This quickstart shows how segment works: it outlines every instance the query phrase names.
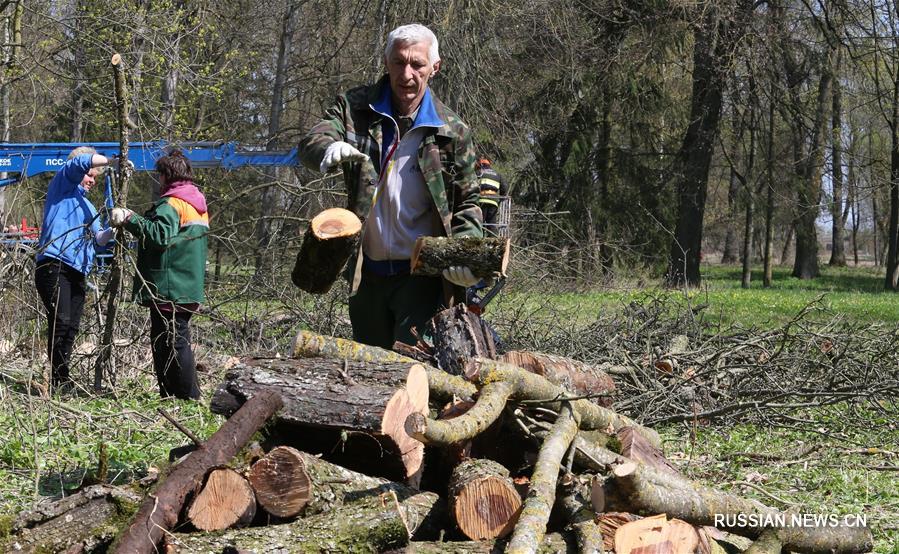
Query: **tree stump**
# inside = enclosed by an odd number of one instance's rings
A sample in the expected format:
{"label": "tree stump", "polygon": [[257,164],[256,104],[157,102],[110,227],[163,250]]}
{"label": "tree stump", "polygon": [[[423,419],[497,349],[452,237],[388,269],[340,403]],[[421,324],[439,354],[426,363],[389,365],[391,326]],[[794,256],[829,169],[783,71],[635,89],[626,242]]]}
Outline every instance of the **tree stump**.
{"label": "tree stump", "polygon": [[313,218],[306,232],[291,275],[292,282],[301,289],[309,293],[320,294],[328,292],[351,255],[357,251],[362,226],[360,221],[354,213],[341,208],[331,208],[323,211]]}
{"label": "tree stump", "polygon": [[512,482],[507,469],[498,463],[485,459],[469,459],[456,466],[448,485],[451,514],[462,533],[472,540],[485,540],[504,537],[511,532],[517,519],[522,503],[521,499]]}
{"label": "tree stump", "polygon": [[218,468],[210,471],[202,490],[195,497],[188,511],[187,518],[196,528],[202,531],[218,531],[234,527],[246,526],[251,522],[256,512],[256,501],[253,490],[245,478],[234,470],[227,468]]}
{"label": "tree stump", "polygon": [[608,374],[594,365],[564,357],[534,352],[522,351],[509,351],[497,359],[544,377],[551,382],[579,395],[605,395],[591,399],[598,404],[610,408],[613,402],[609,396],[616,390],[614,382]]}
{"label": "tree stump", "polygon": [[420,473],[425,446],[407,435],[404,429],[405,419],[412,413],[427,414],[429,394],[427,372],[420,364],[399,362],[365,363],[316,358],[302,359],[279,359],[259,358],[247,360],[231,369],[213,397],[210,408],[214,413],[227,414],[246,400],[264,391],[273,391],[283,399],[284,407],[278,414],[278,421],[292,425],[356,433],[377,439],[388,457],[398,457],[408,480]]}
{"label": "tree stump", "polygon": [[281,518],[288,518],[298,515],[309,501],[312,485],[301,453],[292,447],[281,446],[272,450],[253,465],[247,476],[248,480],[254,491],[259,505],[268,513]]}
{"label": "tree stump", "polygon": [[482,279],[505,275],[509,259],[510,241],[506,239],[493,237],[486,238],[464,237],[457,238],[422,236],[417,239],[411,258],[411,275],[440,276],[444,270],[452,266],[467,266],[475,276]]}

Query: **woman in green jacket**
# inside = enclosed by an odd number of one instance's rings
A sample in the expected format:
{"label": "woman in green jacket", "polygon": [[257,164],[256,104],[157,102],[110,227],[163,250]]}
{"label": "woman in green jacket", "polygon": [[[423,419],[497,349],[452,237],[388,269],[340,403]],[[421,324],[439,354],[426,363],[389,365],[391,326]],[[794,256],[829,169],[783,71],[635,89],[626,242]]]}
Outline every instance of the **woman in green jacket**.
{"label": "woman in green jacket", "polygon": [[190,318],[205,300],[204,288],[209,222],[205,197],[193,182],[190,163],[180,151],[174,151],[155,162],[161,188],[161,197],[143,217],[125,208],[115,208],[110,215],[111,225],[123,227],[138,238],[137,265],[134,287],[134,300],[150,308],[151,326],[151,348],[161,396],[196,399],[200,396],[195,363],[190,341]]}

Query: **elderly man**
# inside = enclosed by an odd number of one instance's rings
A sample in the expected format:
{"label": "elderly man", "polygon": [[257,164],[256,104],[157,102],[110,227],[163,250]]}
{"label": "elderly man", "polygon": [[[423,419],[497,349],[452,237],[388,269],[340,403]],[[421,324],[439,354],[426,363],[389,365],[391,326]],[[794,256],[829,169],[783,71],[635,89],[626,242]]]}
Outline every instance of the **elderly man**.
{"label": "elderly man", "polygon": [[[429,79],[441,69],[437,37],[425,26],[414,24],[397,27],[388,35],[384,58],[387,74],[374,85],[355,88],[338,97],[336,103],[300,142],[301,158],[306,165],[324,172],[340,167],[347,187],[348,207],[364,221],[360,254],[356,261],[349,307],[355,341],[390,348],[396,340],[414,345],[413,327],[420,328],[444,305],[445,289],[442,279],[409,275],[411,252],[418,236],[484,236],[475,168],[476,159],[469,129],[456,114],[439,101],[428,88]],[[467,267],[451,267],[442,276],[449,283],[465,288],[478,282]]]}

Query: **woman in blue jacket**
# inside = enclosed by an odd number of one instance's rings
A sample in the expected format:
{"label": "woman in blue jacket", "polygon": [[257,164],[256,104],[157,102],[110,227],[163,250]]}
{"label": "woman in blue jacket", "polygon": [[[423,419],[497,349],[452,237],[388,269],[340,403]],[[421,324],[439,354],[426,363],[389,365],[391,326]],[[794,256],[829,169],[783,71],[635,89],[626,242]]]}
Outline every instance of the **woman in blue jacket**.
{"label": "woman in blue jacket", "polygon": [[48,353],[52,371],[51,386],[53,390],[73,386],[69,373],[69,361],[75,338],[78,332],[85,299],[86,277],[94,262],[96,245],[104,246],[113,237],[113,229],[101,229],[97,211],[87,197],[88,191],[94,186],[99,167],[106,166],[110,161],[90,147],[77,147],[69,154],[68,159],[50,182],[46,199],[36,261],[35,285],[47,312],[48,322]]}

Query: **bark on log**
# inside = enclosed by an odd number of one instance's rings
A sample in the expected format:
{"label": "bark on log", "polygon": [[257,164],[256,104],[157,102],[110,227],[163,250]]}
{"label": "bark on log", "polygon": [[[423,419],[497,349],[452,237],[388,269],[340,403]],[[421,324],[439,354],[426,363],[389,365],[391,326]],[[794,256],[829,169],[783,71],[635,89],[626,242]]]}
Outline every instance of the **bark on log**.
{"label": "bark on log", "polygon": [[480,316],[469,311],[464,303],[450,307],[436,314],[427,324],[428,333],[433,339],[433,349],[438,368],[454,375],[462,374],[469,359],[479,357],[492,359],[496,358],[496,349],[492,334]]}
{"label": "bark on log", "polygon": [[354,502],[339,507],[333,511],[299,519],[287,524],[230,530],[220,534],[171,534],[167,539],[167,546],[174,552],[218,552],[240,550],[255,552],[276,552],[280,554],[332,552],[380,552],[401,547],[407,544],[412,536],[424,526],[432,525],[439,509],[438,496],[433,493],[422,493],[406,498],[399,497],[393,491],[369,494]]}
{"label": "bark on log", "polygon": [[610,552],[614,552],[615,546],[615,534],[618,528],[630,522],[640,519],[640,516],[624,512],[606,512],[599,515],[597,526],[600,528],[603,540],[603,551]]}
{"label": "bark on log", "polygon": [[234,470],[227,468],[218,468],[210,471],[201,491],[195,496],[188,511],[187,518],[200,531],[218,531],[234,527],[247,526],[256,514],[256,501],[253,490],[245,478]]}
{"label": "bark on log", "polygon": [[618,528],[615,533],[615,554],[694,554],[699,543],[699,538],[694,528],[690,525],[678,519],[666,520],[666,515],[662,514],[627,523]]}
{"label": "bark on log", "polygon": [[[412,542],[405,548],[387,552],[383,554],[503,554],[506,543],[503,539],[494,541],[463,541],[429,542],[418,541]],[[574,541],[568,534],[552,533],[547,534],[537,551],[540,554],[577,554],[578,550]]]}
{"label": "bark on log", "polygon": [[[330,358],[360,362],[395,362],[418,363],[418,361],[389,350],[363,344],[350,340],[322,335],[303,330],[295,337],[291,349],[293,358],[313,358],[317,357]],[[476,387],[461,377],[452,375],[433,367],[427,366],[428,383],[431,394],[449,400],[455,397],[462,399],[471,399],[477,392]]]}
{"label": "bark on log", "polygon": [[680,475],[676,468],[663,456],[661,450],[648,443],[648,441],[631,427],[625,427],[617,431],[615,436],[620,446],[620,451],[621,455],[631,460],[654,468],[663,472],[671,473],[676,475]]}
{"label": "bark on log", "polygon": [[291,275],[292,282],[302,290],[315,294],[322,294],[329,291],[349,258],[357,249],[362,226],[361,222],[355,214],[342,208],[332,208],[323,211],[313,218],[306,232]]}
{"label": "bark on log", "polygon": [[766,529],[756,540],[750,547],[743,552],[743,554],[780,554],[783,546],[775,529]]}
{"label": "bark on log", "polygon": [[573,411],[570,402],[563,402],[557,420],[540,450],[523,508],[506,551],[511,554],[535,553],[544,536],[552,507],[555,501],[555,495],[562,458],[568,449],[578,430],[578,415]]}
{"label": "bark on log", "polygon": [[605,407],[611,407],[612,403],[610,396],[616,389],[614,382],[608,374],[594,365],[564,357],[528,351],[508,351],[497,359],[546,378],[552,383],[560,386],[578,395],[605,395],[591,399],[596,403]]}
{"label": "bark on log", "polygon": [[[716,490],[697,483],[630,462],[614,464],[612,473],[614,494],[606,490],[607,502],[612,495],[619,504],[639,513],[650,514],[664,513],[696,525],[716,525],[716,517],[724,517],[725,521],[736,521],[741,514],[746,520],[747,525],[728,528],[732,532],[754,538],[759,536],[767,526],[775,526],[785,549],[798,552],[832,552],[850,554],[868,552],[873,544],[873,537],[867,528],[848,526],[844,524],[832,527],[824,526],[816,527],[792,526],[790,516],[760,503]],[[778,526],[778,519],[785,516],[786,526]]]}
{"label": "bark on log", "polygon": [[511,384],[501,382],[489,383],[483,387],[474,405],[463,414],[446,420],[433,420],[420,413],[410,414],[406,420],[405,429],[408,435],[426,444],[447,446],[457,444],[474,438],[488,428],[502,413],[508,399],[512,392]]}
{"label": "bark on log", "polygon": [[122,554],[151,554],[164,534],[175,526],[187,495],[199,485],[209,468],[226,464],[245,445],[262,424],[282,406],[281,398],[275,393],[261,393],[251,399],[197,450],[188,455],[144,502],[132,523],[119,542],[116,552]]}
{"label": "bark on log", "polygon": [[295,425],[366,433],[383,442],[393,455],[400,459],[408,479],[421,474],[424,446],[406,433],[404,427],[406,419],[412,413],[427,414],[429,390],[426,371],[418,362],[367,363],[320,359],[259,359],[245,360],[227,372],[225,381],[214,394],[210,408],[215,413],[228,413],[233,406],[263,391],[275,391],[285,402],[277,419]]}
{"label": "bark on log", "polygon": [[278,517],[287,518],[295,516],[306,506],[311,495],[311,481],[306,469],[304,459],[301,453],[292,447],[279,446],[254,463],[247,476],[260,506],[268,513]]}
{"label": "bark on log", "polygon": [[466,537],[473,540],[485,540],[505,537],[512,531],[521,506],[521,498],[513,484],[507,469],[500,464],[487,459],[470,459],[463,462],[455,468],[448,485],[450,513],[459,528]]}
{"label": "bark on log", "polygon": [[[465,375],[468,379],[481,384],[504,379],[514,386],[513,399],[520,400],[534,400],[547,401],[547,407],[559,411],[559,403],[553,399],[563,399],[570,396],[569,391],[552,383],[545,378],[503,362],[479,358],[471,361],[466,369]],[[579,416],[581,428],[606,431],[610,428],[615,431],[631,425],[654,446],[661,449],[661,439],[654,430],[641,426],[629,418],[584,399],[572,401],[572,406]]]}
{"label": "bark on log", "polygon": [[509,258],[510,243],[508,239],[493,237],[484,238],[464,237],[456,238],[423,236],[417,239],[411,258],[411,275],[440,276],[444,270],[452,266],[467,266],[475,276],[482,279],[497,276],[505,276]]}
{"label": "bark on log", "polygon": [[583,554],[592,553],[601,553],[605,551],[602,529],[595,521],[595,514],[588,500],[582,498],[574,487],[566,486],[564,490],[564,494],[559,503],[566,519],[574,535],[578,545],[578,551]]}
{"label": "bark on log", "polygon": [[134,491],[109,485],[93,485],[62,499],[21,514],[15,519],[9,538],[0,541],[0,549],[5,552],[35,553],[39,552],[90,551],[98,550],[108,545],[120,531],[121,521],[131,516],[143,498]]}

